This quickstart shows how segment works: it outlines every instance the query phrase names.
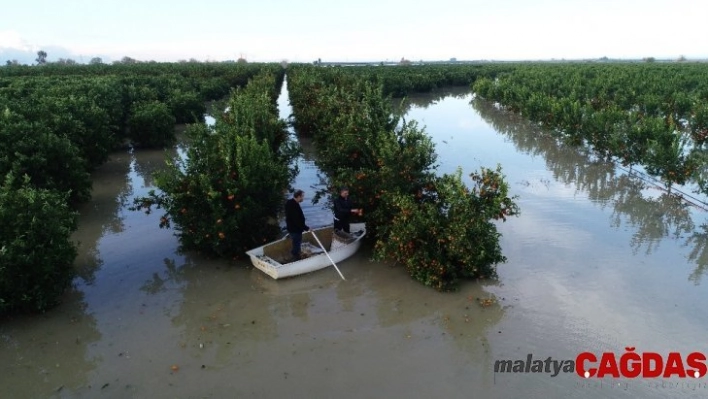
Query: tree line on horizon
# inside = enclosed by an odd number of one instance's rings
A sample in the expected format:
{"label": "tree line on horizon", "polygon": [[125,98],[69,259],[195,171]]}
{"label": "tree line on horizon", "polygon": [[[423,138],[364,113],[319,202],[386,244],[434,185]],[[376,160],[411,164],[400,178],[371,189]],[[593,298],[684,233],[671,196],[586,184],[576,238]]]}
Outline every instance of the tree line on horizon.
{"label": "tree line on horizon", "polygon": [[[57,59],[57,61],[52,62],[48,60],[48,52],[41,50],[36,53],[37,57],[34,59],[35,63],[31,66],[36,66],[48,64],[71,65],[79,65],[84,63],[79,62],[72,58],[66,57],[68,58],[61,57]],[[141,61],[128,56],[124,56],[119,60],[112,61],[112,64],[124,64],[147,63],[155,63],[158,62],[153,60],[147,61]],[[4,66],[28,66],[27,64],[23,64],[17,58],[13,59],[7,59]],[[101,57],[92,57],[87,64],[91,65],[106,64]],[[179,63],[194,63],[209,62],[207,61],[201,61],[194,58],[181,59],[176,62]],[[222,61],[227,62],[247,63],[247,61],[242,55],[235,61]]]}
{"label": "tree line on horizon", "polygon": [[[48,64],[71,65],[77,65],[84,63],[78,62],[74,59],[61,57],[53,62],[47,61],[48,53],[43,50],[39,50],[35,59],[36,64],[33,66]],[[690,60],[683,55],[679,55],[676,59],[658,59],[652,56],[644,57],[640,61],[649,63],[661,61],[666,61],[685,62]],[[119,60],[112,61],[112,64],[154,63],[158,62],[153,60],[147,61],[141,61],[128,56],[124,56]],[[22,64],[18,59],[7,59],[4,66],[29,66],[26,64]],[[92,57],[87,64],[92,65],[105,64],[104,60],[100,57]],[[188,59],[180,59],[176,63],[191,63],[210,62],[208,61],[200,61],[193,57]],[[425,61],[421,59],[418,63],[433,62],[463,62],[454,57],[444,61]],[[623,61],[620,59],[612,59],[604,56],[594,60],[601,62]],[[333,64],[337,64],[338,62],[324,62],[319,58],[313,62],[314,65]],[[246,63],[247,61],[242,54],[236,61],[216,61],[219,62],[229,62]],[[564,62],[583,61],[590,62],[592,59],[579,60],[553,59],[550,61],[560,61]],[[404,57],[397,64],[404,65],[409,65],[413,63]],[[701,61],[697,59],[691,61]],[[284,60],[281,62],[288,62]]]}

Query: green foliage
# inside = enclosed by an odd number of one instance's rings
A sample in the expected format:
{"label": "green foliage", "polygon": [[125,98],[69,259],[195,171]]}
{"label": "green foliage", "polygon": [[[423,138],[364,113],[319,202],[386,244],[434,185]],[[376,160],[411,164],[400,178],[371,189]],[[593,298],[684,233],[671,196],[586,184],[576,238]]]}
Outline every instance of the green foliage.
{"label": "green foliage", "polygon": [[[379,237],[377,231],[379,227],[390,223],[393,210],[381,198],[390,193],[400,193],[406,195],[417,195],[433,176],[436,157],[433,144],[425,132],[419,128],[415,121],[404,123],[392,130],[373,130],[371,136],[364,133],[360,136],[349,136],[353,143],[341,143],[345,146],[351,146],[352,151],[339,154],[333,150],[334,146],[320,147],[325,159],[328,155],[332,166],[338,159],[340,164],[329,168],[332,195],[338,194],[336,187],[344,185],[349,186],[352,198],[357,200],[358,205],[365,207],[367,214],[367,225],[372,237]],[[337,143],[342,139],[346,135],[338,135]],[[348,156],[342,156],[342,154],[353,154]]]}
{"label": "green foliage", "polygon": [[[102,116],[90,122],[94,134],[101,134],[106,136],[95,140],[102,145],[107,138],[111,138],[111,149],[117,147],[124,139],[129,108],[123,105],[123,85],[117,77],[112,76],[74,78],[67,86],[50,85],[47,91],[49,95],[60,97],[67,97],[80,95],[87,98],[108,116],[108,128],[101,126],[103,122]],[[91,154],[90,158],[101,158]]]}
{"label": "green foliage", "polygon": [[437,65],[431,64],[423,65],[379,66],[337,67],[324,67],[306,64],[298,64],[289,66],[288,80],[293,73],[313,76],[317,75],[321,83],[327,85],[339,85],[343,79],[348,80],[354,79],[382,85],[383,92],[394,97],[401,97],[415,93],[429,92],[437,88],[453,86],[469,86],[482,76],[494,78],[498,74],[509,69],[505,64],[497,64],[482,63],[478,64]]}
{"label": "green foliage", "polygon": [[506,261],[499,244],[499,234],[492,220],[501,219],[520,213],[513,199],[508,196],[508,185],[501,174],[501,166],[495,170],[482,168],[481,172],[472,174],[473,188],[468,188],[461,180],[462,173],[435,177],[418,197],[396,193],[383,196],[394,216],[390,223],[382,227],[375,248],[375,257],[379,259],[389,259],[404,265],[413,278],[438,290],[447,291],[455,288],[461,278],[489,278],[496,277],[495,265]]}
{"label": "green foliage", "polygon": [[143,102],[161,101],[164,96],[160,96],[159,87],[148,83],[144,85],[139,79],[136,83],[135,78],[123,78],[123,97],[124,107],[129,108],[132,104]]}
{"label": "green foliage", "polygon": [[278,153],[287,140],[287,124],[279,118],[277,105],[272,95],[276,81],[274,76],[269,74],[262,74],[253,78],[245,88],[236,88],[227,102],[227,111],[222,114],[217,126],[220,131],[226,130],[238,135],[254,135],[257,141],[268,143],[273,153]]}
{"label": "green foliage", "polygon": [[70,284],[75,273],[73,263],[77,253],[74,245],[69,239],[76,226],[77,214],[70,210],[66,202],[67,195],[54,191],[34,188],[27,176],[22,180],[14,178],[12,173],[7,173],[4,182],[0,187],[0,238],[0,313],[26,311],[44,311],[57,303],[62,294]]}
{"label": "green foliage", "polygon": [[132,141],[140,146],[149,147],[162,147],[174,141],[175,135],[175,119],[169,107],[164,103],[157,101],[135,103],[131,108],[131,112],[128,121],[129,137]]}
{"label": "green foliage", "polygon": [[[16,113],[23,116],[25,120],[40,123],[59,136],[66,137],[77,146],[90,169],[97,167],[105,161],[118,142],[117,127],[123,115],[119,107],[118,113],[112,114],[117,109],[104,102],[99,92],[103,90],[103,82],[94,82],[95,86],[89,87],[74,81],[75,85],[59,84],[51,85],[40,78],[34,81],[16,82],[2,90],[7,108]],[[113,99],[118,101],[118,95]]]}
{"label": "green foliage", "polygon": [[647,172],[653,175],[658,176],[670,187],[674,183],[683,185],[698,167],[696,160],[691,154],[686,151],[686,138],[679,134],[671,136],[660,136],[658,140],[650,140],[646,158],[648,162],[647,167]]}
{"label": "green foliage", "polygon": [[[111,128],[109,115],[105,110],[85,96],[70,95],[61,97],[42,96],[38,101],[37,107],[28,110],[36,113],[36,118],[56,134],[68,138],[78,149],[82,158],[86,160],[87,167],[92,170],[105,162],[116,144],[116,139]],[[29,119],[33,115],[25,113],[25,117]]]}
{"label": "green foliage", "polygon": [[11,172],[16,176],[29,176],[31,182],[34,187],[58,191],[69,194],[69,198],[72,203],[85,201],[89,199],[91,194],[91,183],[86,161],[82,158],[80,150],[67,137],[61,137],[54,133],[44,124],[37,122],[31,122],[19,115],[6,109],[0,117],[0,172],[3,176]]}
{"label": "green foliage", "polygon": [[168,164],[168,169],[156,175],[156,184],[162,193],[152,192],[148,197],[136,199],[134,210],[144,209],[149,213],[153,205],[165,210],[159,227],[175,226],[183,248],[223,257],[239,257],[247,250],[275,238],[280,231],[276,218],[283,205],[285,191],[291,176],[287,165],[291,159],[273,150],[277,142],[283,139],[285,126],[277,117],[277,110],[270,101],[270,95],[256,84],[234,92],[229,102],[231,109],[223,115],[218,115],[214,128],[203,125],[190,125],[186,133],[190,144],[186,160]]}
{"label": "green foliage", "polygon": [[178,89],[173,91],[168,95],[167,103],[175,117],[176,123],[187,123],[204,122],[204,116],[206,112],[206,107],[203,101],[196,91],[183,91]]}
{"label": "green foliage", "polygon": [[229,94],[230,87],[228,82],[226,78],[220,77],[213,77],[202,80],[199,84],[199,90],[202,95],[205,99],[215,100],[223,98]]}
{"label": "green foliage", "polygon": [[[436,156],[431,140],[415,122],[400,122],[393,114],[392,100],[383,94],[382,85],[354,78],[335,69],[329,78],[339,84],[320,86],[315,79],[302,78],[297,75],[291,78],[296,120],[305,119],[305,125],[317,128],[312,132],[318,155],[316,163],[329,177],[330,187],[329,193],[321,192],[316,194],[315,203],[326,194],[338,195],[337,186],[348,185],[352,198],[367,210],[367,228],[375,238],[377,227],[390,219],[388,210],[380,208],[382,195],[387,192],[416,193],[432,172]],[[296,101],[317,101],[317,107],[304,106]],[[297,100],[299,94],[304,96]]]}
{"label": "green foliage", "polygon": [[697,148],[703,148],[708,139],[708,103],[703,103],[696,106],[695,112],[692,116],[692,119],[689,125],[690,127],[690,134]]}

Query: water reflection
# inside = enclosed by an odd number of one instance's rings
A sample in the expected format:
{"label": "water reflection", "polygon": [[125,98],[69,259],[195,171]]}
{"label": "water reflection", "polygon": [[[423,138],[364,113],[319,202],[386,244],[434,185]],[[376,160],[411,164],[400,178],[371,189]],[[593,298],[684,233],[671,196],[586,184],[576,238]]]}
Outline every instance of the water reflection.
{"label": "water reflection", "polygon": [[403,98],[393,98],[394,110],[394,115],[399,116],[404,116],[413,108],[419,108],[426,109],[434,105],[447,98],[464,98],[470,94],[470,86],[456,86],[452,87],[439,88],[427,93],[415,93]]}
{"label": "water reflection", "polygon": [[93,185],[92,198],[90,202],[79,207],[79,228],[72,237],[79,246],[79,252],[75,264],[79,277],[87,284],[92,284],[95,279],[95,273],[104,266],[104,260],[99,247],[103,243],[102,238],[109,236],[117,236],[126,232],[126,220],[131,216],[126,208],[136,195],[146,195],[149,190],[154,188],[154,172],[164,168],[166,159],[175,160],[184,153],[184,137],[180,134],[177,143],[164,151],[154,150],[126,150],[112,153],[108,162],[101,166],[92,176]]}
{"label": "water reflection", "polygon": [[165,258],[163,261],[165,266],[165,277],[162,277],[159,272],[155,271],[150,279],[145,281],[140,288],[140,290],[148,294],[153,295],[166,292],[168,288],[168,282],[181,282],[181,272],[177,265],[176,259]]}
{"label": "water reflection", "polygon": [[693,232],[686,242],[686,246],[693,247],[688,256],[689,261],[695,262],[698,266],[689,277],[689,280],[693,282],[697,285],[700,284],[702,276],[708,269],[708,224],[702,224],[697,230]]}
{"label": "water reflection", "polygon": [[298,136],[297,141],[300,146],[302,158],[306,163],[307,167],[313,165],[316,157],[316,151],[311,137],[304,137]]}
{"label": "water reflection", "polygon": [[93,183],[92,198],[90,202],[79,206],[79,223],[80,229],[74,233],[72,239],[78,243],[79,249],[75,264],[78,274],[88,285],[94,281],[94,273],[104,265],[98,246],[101,238],[108,234],[118,234],[124,231],[123,219],[121,210],[127,206],[129,198],[133,193],[130,176],[131,162],[132,157],[129,152],[111,153],[110,160],[99,168],[92,177]]}
{"label": "water reflection", "polygon": [[[134,154],[133,161],[131,167],[135,174],[143,180],[143,188],[155,188],[155,172],[165,169],[166,160],[174,163],[186,153],[186,145],[184,137],[180,134],[179,141],[162,152],[151,150]],[[152,156],[155,154],[159,156]]]}
{"label": "water reflection", "polygon": [[681,239],[695,230],[690,210],[687,205],[675,196],[663,193],[657,198],[645,198],[639,193],[629,200],[622,202],[618,201],[613,209],[616,216],[613,225],[619,227],[621,223],[620,215],[624,216],[626,221],[637,229],[632,238],[631,245],[636,254],[644,245],[646,254],[652,253],[659,245],[662,239],[666,238],[673,239]]}
{"label": "water reflection", "polygon": [[563,184],[576,186],[578,192],[584,192],[588,198],[603,207],[612,207],[610,225],[616,229],[626,225],[635,228],[630,244],[635,253],[642,251],[649,255],[658,248],[662,240],[683,240],[685,245],[693,248],[688,259],[697,265],[689,279],[698,285],[701,276],[708,266],[708,229],[704,223],[697,229],[694,219],[706,219],[704,211],[645,182],[640,175],[628,174],[618,170],[614,164],[600,161],[586,148],[566,145],[518,115],[499,109],[492,103],[474,98],[470,104],[498,133],[510,139],[519,151],[543,157],[554,178]]}

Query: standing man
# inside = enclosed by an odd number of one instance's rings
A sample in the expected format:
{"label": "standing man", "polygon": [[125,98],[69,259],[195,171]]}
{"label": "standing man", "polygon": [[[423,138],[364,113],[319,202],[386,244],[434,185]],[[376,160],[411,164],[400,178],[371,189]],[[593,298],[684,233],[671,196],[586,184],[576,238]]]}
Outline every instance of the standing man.
{"label": "standing man", "polygon": [[301,253],[302,233],[311,229],[305,224],[305,216],[299,204],[304,200],[304,192],[301,190],[296,190],[293,195],[293,198],[287,200],[285,205],[286,223],[287,230],[292,241],[292,248],[291,253],[295,261],[300,260],[301,258]]}
{"label": "standing man", "polygon": [[349,191],[348,187],[341,187],[339,197],[334,200],[334,230],[342,230],[347,233],[350,233],[350,226],[349,219],[352,213],[361,215],[362,211],[361,209],[354,209],[351,201],[349,198]]}

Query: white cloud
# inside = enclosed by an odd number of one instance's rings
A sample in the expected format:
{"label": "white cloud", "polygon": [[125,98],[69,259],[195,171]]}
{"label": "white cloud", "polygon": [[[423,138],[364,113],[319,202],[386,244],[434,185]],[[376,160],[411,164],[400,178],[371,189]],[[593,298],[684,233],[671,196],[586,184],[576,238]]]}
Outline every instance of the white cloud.
{"label": "white cloud", "polygon": [[33,46],[26,40],[17,32],[12,30],[0,30],[0,49],[4,48],[7,49],[13,49],[25,51],[34,51],[36,46]]}

